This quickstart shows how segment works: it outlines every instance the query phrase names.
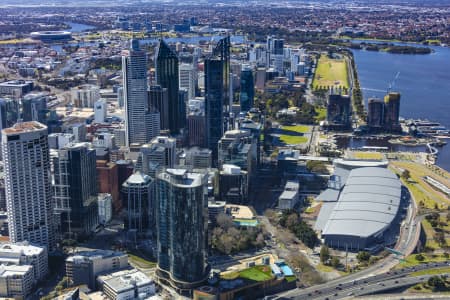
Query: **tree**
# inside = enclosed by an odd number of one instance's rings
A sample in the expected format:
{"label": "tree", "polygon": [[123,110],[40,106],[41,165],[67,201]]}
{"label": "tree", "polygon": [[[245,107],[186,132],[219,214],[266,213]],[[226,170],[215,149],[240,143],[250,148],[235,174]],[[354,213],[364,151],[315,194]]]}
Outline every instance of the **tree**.
{"label": "tree", "polygon": [[323,264],[324,264],[330,259],[330,255],[329,248],[325,245],[324,244],[321,248],[320,253],[320,259]]}
{"label": "tree", "polygon": [[331,266],[336,269],[337,268],[340,266],[340,261],[338,257],[334,256],[333,258],[332,256],[331,262]]}
{"label": "tree", "polygon": [[360,263],[363,262],[368,262],[371,256],[371,254],[369,252],[365,251],[360,251],[357,255],[357,257],[356,257]]}
{"label": "tree", "polygon": [[417,261],[424,261],[425,257],[424,258],[423,254],[419,253],[420,254],[416,254],[415,257]]}
{"label": "tree", "polygon": [[427,282],[430,287],[433,287],[433,291],[440,290],[444,288],[445,287],[445,283],[443,279],[441,277],[437,276],[433,276],[428,279],[428,282]]}
{"label": "tree", "polygon": [[231,227],[234,227],[234,224],[232,218],[224,213],[220,213],[217,217],[216,219],[217,225],[225,230],[227,230]]}
{"label": "tree", "polygon": [[401,176],[403,179],[408,180],[410,179],[410,171],[406,169],[402,172]]}

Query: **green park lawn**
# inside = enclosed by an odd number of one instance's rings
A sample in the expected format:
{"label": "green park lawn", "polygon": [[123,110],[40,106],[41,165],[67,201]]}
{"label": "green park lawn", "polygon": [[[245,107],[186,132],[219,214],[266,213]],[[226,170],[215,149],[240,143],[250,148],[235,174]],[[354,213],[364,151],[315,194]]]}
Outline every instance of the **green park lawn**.
{"label": "green park lawn", "polygon": [[[307,142],[309,138],[302,135],[296,135],[298,134],[302,134],[307,133],[311,130],[309,126],[299,125],[293,125],[291,126],[284,126],[280,128],[286,132],[286,134],[280,135],[280,141],[288,145],[302,144]],[[292,131],[292,135],[288,133]]]}
{"label": "green park lawn", "polygon": [[269,266],[263,265],[265,266],[257,266],[246,269],[240,272],[240,276],[238,277],[251,280],[256,281],[265,281],[270,279],[273,277],[270,266]]}
{"label": "green park lawn", "polygon": [[318,89],[320,86],[326,89],[333,86],[338,87],[349,88],[348,75],[347,64],[345,59],[334,59],[330,58],[325,55],[321,55],[320,59],[318,61],[317,66],[314,77],[313,84],[312,82],[313,89]]}

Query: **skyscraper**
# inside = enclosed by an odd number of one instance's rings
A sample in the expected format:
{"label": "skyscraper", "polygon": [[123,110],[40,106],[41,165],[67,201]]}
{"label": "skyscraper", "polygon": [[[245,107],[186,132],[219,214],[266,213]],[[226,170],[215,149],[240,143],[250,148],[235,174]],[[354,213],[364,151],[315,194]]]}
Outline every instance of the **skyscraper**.
{"label": "skyscraper", "polygon": [[385,105],[384,106],[384,128],[390,131],[396,131],[401,130],[400,123],[399,125],[400,103],[400,93],[396,92],[389,92],[384,98]]}
{"label": "skyscraper", "polygon": [[205,60],[205,109],[206,127],[207,131],[206,138],[207,147],[213,151],[213,165],[216,165],[217,161],[217,143],[223,135],[224,129],[224,106],[228,98],[229,88],[229,78],[230,44],[230,38],[227,37],[220,40],[213,52],[213,55]]}
{"label": "skyscraper", "polygon": [[368,98],[368,107],[367,124],[371,129],[380,128],[383,126],[384,112],[384,101],[381,99],[374,98],[370,98],[369,100]]}
{"label": "skyscraper", "polygon": [[143,174],[139,171],[131,175],[122,185],[123,206],[125,213],[124,225],[127,230],[135,230],[139,234],[145,234],[153,227],[154,223],[154,204],[151,200],[150,196],[151,192],[151,180],[150,176]]}
{"label": "skyscraper", "polygon": [[151,108],[159,112],[160,116],[160,125],[161,129],[169,129],[169,125],[168,96],[168,92],[167,88],[163,88],[159,85],[151,85],[148,92],[149,98],[149,104]]}
{"label": "skyscraper", "polygon": [[54,245],[54,234],[52,208],[52,197],[50,177],[50,164],[47,131],[47,127],[39,122],[32,122],[16,123],[12,128],[3,129],[2,150],[4,165],[6,197],[10,241],[14,243],[22,241],[27,241],[53,249]]}
{"label": "skyscraper", "polygon": [[179,65],[179,87],[187,89],[188,93],[188,99],[192,99],[195,97],[196,87],[197,77],[196,70],[192,64],[188,64],[184,63]]}
{"label": "skyscraper", "polygon": [[178,96],[179,86],[179,73],[178,58],[175,52],[161,39],[155,57],[156,65],[156,79],[158,84],[163,88],[167,88],[168,92],[168,102],[169,128],[172,133],[178,133],[181,127],[179,120],[179,100]]}
{"label": "skyscraper", "polygon": [[168,169],[158,174],[156,182],[156,213],[158,258],[157,275],[161,282],[168,282],[179,289],[190,289],[200,285],[208,278],[208,267],[206,259],[207,251],[207,178],[206,174],[191,173],[184,169]]}
{"label": "skyscraper", "polygon": [[58,155],[53,158],[54,173],[55,207],[55,211],[60,217],[61,233],[71,236],[79,234],[87,234],[94,230],[98,224],[97,182],[96,157],[96,153],[94,149],[89,147],[88,143],[79,143],[77,144],[70,144],[58,151]]}
{"label": "skyscraper", "polygon": [[244,67],[242,71],[241,72],[240,89],[241,89],[240,95],[240,99],[241,111],[248,111],[253,107],[254,95],[254,81],[253,72],[251,68],[249,67]]}
{"label": "skyscraper", "polygon": [[152,133],[157,130],[151,127],[154,122],[153,118],[155,113],[149,109],[147,86],[147,62],[146,53],[139,48],[139,42],[136,40],[131,40],[131,48],[128,55],[122,57],[123,84],[126,120],[126,147],[133,143],[142,144],[148,142],[152,137]]}
{"label": "skyscraper", "polygon": [[46,123],[47,105],[48,95],[44,93],[40,93],[36,94],[29,94],[25,96],[22,100],[22,121],[37,121],[44,124]]}
{"label": "skyscraper", "polygon": [[351,126],[351,118],[352,114],[351,107],[351,100],[349,96],[345,95],[334,94],[330,94],[328,98],[327,109],[327,119],[329,126],[338,129],[349,129]]}

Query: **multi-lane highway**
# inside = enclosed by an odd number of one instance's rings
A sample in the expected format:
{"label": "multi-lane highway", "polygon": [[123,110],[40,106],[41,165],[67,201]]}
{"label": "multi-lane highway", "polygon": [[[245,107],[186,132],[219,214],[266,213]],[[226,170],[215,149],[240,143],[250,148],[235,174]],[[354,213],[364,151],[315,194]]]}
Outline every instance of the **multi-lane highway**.
{"label": "multi-lane highway", "polygon": [[[339,299],[347,296],[356,295],[363,295],[390,290],[404,286],[409,286],[427,280],[429,276],[418,276],[410,277],[412,273],[422,270],[433,269],[447,267],[450,265],[450,261],[443,261],[445,262],[426,263],[413,267],[404,268],[369,277],[358,279],[352,279],[348,281],[342,280],[336,280],[320,285],[304,289],[296,289],[285,293],[276,299],[293,299],[297,300],[308,299]],[[347,280],[349,276],[341,278]]]}

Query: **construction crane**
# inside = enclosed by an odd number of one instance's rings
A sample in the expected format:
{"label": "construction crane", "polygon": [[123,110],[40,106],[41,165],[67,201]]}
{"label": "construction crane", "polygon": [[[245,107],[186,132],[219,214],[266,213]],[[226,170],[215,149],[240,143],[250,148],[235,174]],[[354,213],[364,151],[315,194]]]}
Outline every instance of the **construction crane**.
{"label": "construction crane", "polygon": [[390,92],[394,85],[396,80],[397,80],[400,75],[400,71],[399,70],[393,80],[389,83],[387,91],[388,94]]}

